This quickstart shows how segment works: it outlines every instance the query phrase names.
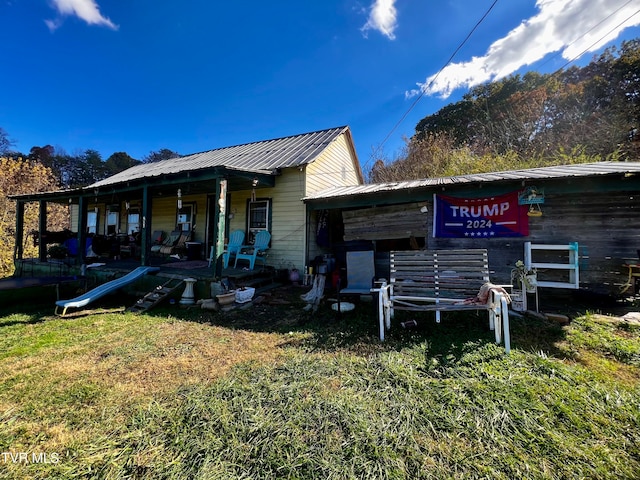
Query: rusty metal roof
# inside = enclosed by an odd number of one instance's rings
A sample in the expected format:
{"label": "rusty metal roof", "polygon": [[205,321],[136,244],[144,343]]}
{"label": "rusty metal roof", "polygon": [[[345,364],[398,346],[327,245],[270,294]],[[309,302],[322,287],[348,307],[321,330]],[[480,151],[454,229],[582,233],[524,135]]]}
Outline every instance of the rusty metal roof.
{"label": "rusty metal roof", "polygon": [[91,185],[85,188],[95,188],[147,178],[201,170],[216,167],[224,167],[231,170],[268,174],[276,174],[279,169],[302,166],[313,162],[324,149],[340,135],[349,131],[348,125],[329,129],[286,137],[221,148],[153,163],[137,165]]}
{"label": "rusty metal roof", "polygon": [[574,177],[585,177],[618,174],[627,174],[640,173],[640,162],[600,162],[592,163],[566,165],[535,168],[486,173],[403,181],[328,188],[303,198],[304,201],[309,201],[351,196],[442,186],[460,185],[476,183],[484,183],[506,181],[527,181],[541,179],[552,179]]}

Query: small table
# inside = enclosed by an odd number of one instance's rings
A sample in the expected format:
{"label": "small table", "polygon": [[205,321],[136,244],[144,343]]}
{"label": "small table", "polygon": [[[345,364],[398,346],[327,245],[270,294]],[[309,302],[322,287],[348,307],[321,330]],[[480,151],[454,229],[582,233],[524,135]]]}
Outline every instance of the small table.
{"label": "small table", "polygon": [[[622,265],[628,268],[628,278],[626,283],[620,287],[620,293],[625,293],[630,287],[634,286],[634,293],[638,293],[638,288],[634,284],[640,279],[640,264],[636,263],[627,263]],[[634,269],[638,270],[634,272]]]}

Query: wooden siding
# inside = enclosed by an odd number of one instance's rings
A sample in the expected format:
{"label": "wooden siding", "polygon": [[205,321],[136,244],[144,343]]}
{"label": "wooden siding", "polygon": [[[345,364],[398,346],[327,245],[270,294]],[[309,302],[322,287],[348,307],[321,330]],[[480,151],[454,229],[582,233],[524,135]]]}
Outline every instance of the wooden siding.
{"label": "wooden siding", "polygon": [[[275,188],[256,189],[256,198],[272,198],[271,211],[272,215],[271,226],[271,246],[267,258],[267,265],[278,269],[303,268],[305,261],[305,206],[301,200],[304,190],[304,172],[297,169],[288,169],[283,172],[281,176],[277,177]],[[234,213],[234,218],[229,221],[229,231],[240,229],[246,232],[246,217],[247,201],[251,196],[251,190],[231,192],[231,201],[230,212]]]}
{"label": "wooden siding", "polygon": [[[152,199],[152,216],[150,230],[151,232],[161,230],[168,234],[176,228],[177,210],[177,197],[157,197]],[[195,233],[192,240],[205,243],[207,198],[206,195],[182,195],[183,204],[195,203],[196,207],[195,222]],[[126,217],[120,219],[125,222],[121,225],[121,229],[126,228]]]}
{"label": "wooden siding", "polygon": [[423,237],[428,233],[427,220],[431,211],[424,213],[420,209],[428,204],[426,202],[389,206],[347,211],[342,212],[344,227],[344,241],[359,240],[394,239],[400,239],[414,237]]}
{"label": "wooden siding", "polygon": [[70,224],[70,230],[73,232],[77,233],[78,231],[79,206],[77,204],[73,204],[69,206]]}
{"label": "wooden siding", "polygon": [[[638,261],[637,249],[640,249],[640,203],[637,192],[621,192],[601,191],[597,193],[547,193],[541,208],[543,215],[539,217],[529,217],[529,236],[523,237],[480,239],[460,238],[436,238],[432,237],[433,219],[433,204],[429,201],[428,208],[425,247],[431,249],[484,248],[488,250],[493,282],[506,284],[510,283],[510,273],[516,261],[524,259],[524,242],[529,241],[536,244],[567,244],[571,242],[579,242],[580,288],[599,293],[614,295],[618,293],[621,285],[626,282],[628,271],[624,264],[628,260]],[[567,263],[562,253],[551,253],[537,260],[552,263]],[[540,278],[563,281],[551,271],[540,271]],[[421,215],[414,204],[397,205],[415,213],[416,218]],[[384,240],[388,238],[383,230],[377,240]],[[355,211],[372,211],[371,208]]]}
{"label": "wooden siding", "polygon": [[303,194],[308,195],[335,186],[342,186],[355,185],[359,184],[357,169],[355,160],[349,147],[344,134],[339,137],[325,149],[316,161],[306,166],[306,188]]}

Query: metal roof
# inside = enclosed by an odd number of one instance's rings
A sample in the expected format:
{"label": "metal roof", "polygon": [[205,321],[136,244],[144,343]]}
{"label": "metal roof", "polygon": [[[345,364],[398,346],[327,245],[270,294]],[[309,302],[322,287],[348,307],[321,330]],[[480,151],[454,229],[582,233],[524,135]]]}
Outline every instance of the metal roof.
{"label": "metal roof", "polygon": [[591,163],[544,167],[496,172],[424,179],[384,183],[368,184],[340,187],[334,187],[317,192],[304,198],[303,201],[311,201],[358,195],[362,195],[431,187],[507,181],[527,181],[541,179],[552,179],[574,177],[585,177],[617,174],[640,173],[640,162],[600,162]]}
{"label": "metal roof", "polygon": [[222,167],[233,170],[266,174],[276,174],[279,169],[302,166],[313,162],[324,149],[340,135],[349,131],[348,125],[329,129],[286,137],[221,148],[153,163],[137,165],[91,185],[85,188],[95,188],[147,178],[201,170],[216,167]]}

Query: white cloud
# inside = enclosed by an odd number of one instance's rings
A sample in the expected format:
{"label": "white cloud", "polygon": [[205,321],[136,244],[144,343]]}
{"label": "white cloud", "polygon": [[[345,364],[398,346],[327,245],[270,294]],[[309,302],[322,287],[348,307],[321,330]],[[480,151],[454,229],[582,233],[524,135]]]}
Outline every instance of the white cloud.
{"label": "white cloud", "polygon": [[434,74],[423,82],[417,84],[419,88],[406,92],[405,97],[411,97],[423,92],[427,94],[439,94],[446,99],[457,88],[467,88],[504,77],[524,66],[532,64],[551,52],[560,52],[563,58],[569,61],[584,53],[595,51],[617,38],[620,32],[628,27],[640,25],[640,15],[637,2],[626,0],[539,0],[535,3],[539,10],[538,14],[524,21],[504,37],[491,44],[486,54],[481,57],[473,57],[470,61],[450,64],[442,70],[439,75]]}
{"label": "white cloud", "polygon": [[366,24],[360,30],[366,35],[369,30],[376,30],[390,39],[394,41],[395,37],[394,32],[397,27],[397,11],[394,5],[396,0],[375,0],[375,1],[370,8],[370,13]]}
{"label": "white cloud", "polygon": [[101,25],[115,30],[119,28],[109,18],[105,17],[100,13],[99,8],[95,0],[51,0],[53,7],[57,10],[60,15],[57,19],[49,20],[44,20],[51,31],[55,30],[61,26],[63,17],[74,15],[83,20],[90,25]]}

